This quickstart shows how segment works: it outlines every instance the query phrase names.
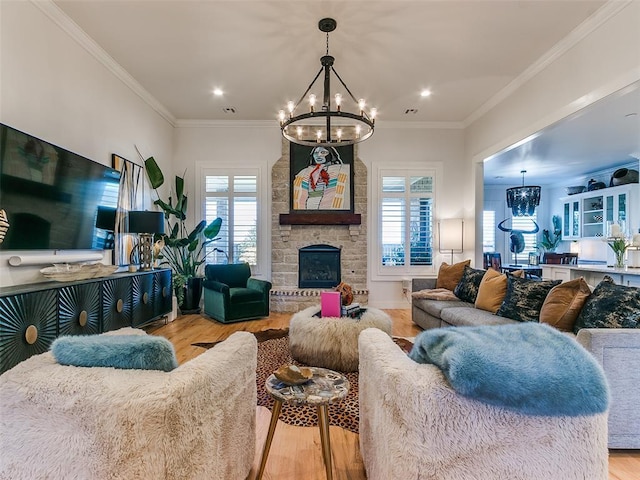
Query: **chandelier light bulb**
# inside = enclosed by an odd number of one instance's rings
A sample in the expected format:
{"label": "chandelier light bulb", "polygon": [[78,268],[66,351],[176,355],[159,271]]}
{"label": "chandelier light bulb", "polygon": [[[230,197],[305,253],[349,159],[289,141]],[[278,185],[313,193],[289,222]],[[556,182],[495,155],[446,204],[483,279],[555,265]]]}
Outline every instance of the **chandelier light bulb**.
{"label": "chandelier light bulb", "polygon": [[340,111],[341,109],[342,96],[340,93],[336,93],[335,96],[334,96],[337,109],[337,111]]}
{"label": "chandelier light bulb", "polygon": [[341,142],[342,136],[342,129],[338,129],[336,132],[336,134],[339,142],[340,140]]}
{"label": "chandelier light bulb", "polygon": [[290,114],[290,116],[293,112],[295,108],[295,105],[293,101],[288,101],[287,106],[288,110]]}
{"label": "chandelier light bulb", "polygon": [[280,110],[278,114],[278,117],[281,124],[284,122],[285,118],[285,112],[284,110]]}
{"label": "chandelier light bulb", "polygon": [[298,126],[296,129],[296,131],[298,139],[302,138],[302,134],[303,130],[301,126]]}
{"label": "chandelier light bulb", "polygon": [[313,113],[316,100],[316,95],[314,94],[310,94],[309,97],[309,102],[311,113],[312,111]]}
{"label": "chandelier light bulb", "polygon": [[371,108],[370,112],[370,116],[372,120],[375,120],[377,113],[377,109],[375,108]]}
{"label": "chandelier light bulb", "polygon": [[365,109],[366,104],[365,100],[361,98],[360,100],[359,98],[358,104],[361,114],[364,112],[364,107]]}
{"label": "chandelier light bulb", "polygon": [[317,130],[316,134],[317,138],[317,142],[320,142],[322,137],[322,130]]}
{"label": "chandelier light bulb", "polygon": [[356,125],[355,128],[356,137],[358,138],[360,137],[361,129],[360,125]]}

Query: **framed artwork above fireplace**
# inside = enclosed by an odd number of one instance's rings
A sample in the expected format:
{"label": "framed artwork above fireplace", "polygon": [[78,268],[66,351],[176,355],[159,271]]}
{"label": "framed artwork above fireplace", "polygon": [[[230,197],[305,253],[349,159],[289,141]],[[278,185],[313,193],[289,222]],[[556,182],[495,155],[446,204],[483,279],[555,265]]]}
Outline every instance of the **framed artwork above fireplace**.
{"label": "framed artwork above fireplace", "polygon": [[290,213],[310,212],[347,213],[354,213],[354,150],[353,145],[337,147],[328,147],[320,146],[310,147],[291,143],[290,148]]}

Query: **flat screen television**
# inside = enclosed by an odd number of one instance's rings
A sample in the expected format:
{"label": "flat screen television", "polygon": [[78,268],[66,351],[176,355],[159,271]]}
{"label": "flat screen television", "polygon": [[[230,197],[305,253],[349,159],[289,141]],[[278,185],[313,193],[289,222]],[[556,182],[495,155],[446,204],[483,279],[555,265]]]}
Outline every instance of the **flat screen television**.
{"label": "flat screen television", "polygon": [[0,124],[0,209],[4,209],[10,225],[4,240],[0,245],[0,250],[101,250],[109,247],[110,230],[114,230],[110,219],[115,219],[119,188],[120,172],[6,125]]}

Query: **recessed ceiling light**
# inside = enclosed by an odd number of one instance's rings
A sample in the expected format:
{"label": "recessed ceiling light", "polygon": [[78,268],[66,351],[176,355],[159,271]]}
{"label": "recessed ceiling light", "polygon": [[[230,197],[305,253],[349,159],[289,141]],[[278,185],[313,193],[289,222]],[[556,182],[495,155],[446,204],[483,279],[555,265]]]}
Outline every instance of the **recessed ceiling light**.
{"label": "recessed ceiling light", "polygon": [[224,92],[220,88],[216,88],[213,90],[213,94],[216,96],[222,96]]}
{"label": "recessed ceiling light", "polygon": [[428,89],[423,89],[421,93],[421,97],[427,97],[431,96],[432,92]]}

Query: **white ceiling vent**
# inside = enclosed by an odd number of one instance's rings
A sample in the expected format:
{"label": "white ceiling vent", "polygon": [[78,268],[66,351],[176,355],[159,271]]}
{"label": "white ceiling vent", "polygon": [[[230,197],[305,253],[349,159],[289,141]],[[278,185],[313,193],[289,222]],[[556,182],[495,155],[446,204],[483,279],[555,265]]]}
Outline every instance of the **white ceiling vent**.
{"label": "white ceiling vent", "polygon": [[418,111],[417,109],[413,108],[408,108],[410,109],[406,109],[404,113],[406,115],[412,114],[416,114]]}
{"label": "white ceiling vent", "polygon": [[229,114],[235,114],[236,112],[236,111],[235,107],[223,107],[223,112]]}

